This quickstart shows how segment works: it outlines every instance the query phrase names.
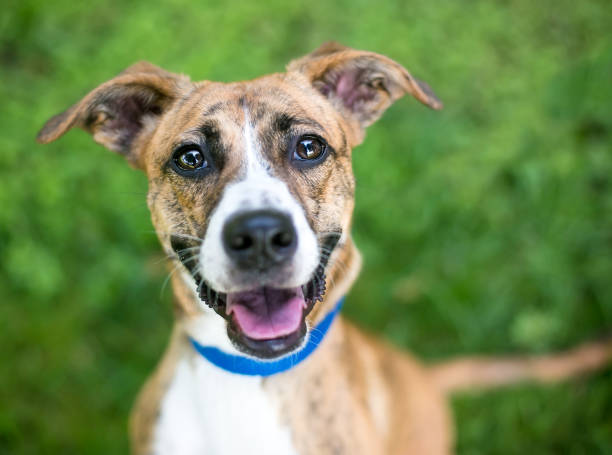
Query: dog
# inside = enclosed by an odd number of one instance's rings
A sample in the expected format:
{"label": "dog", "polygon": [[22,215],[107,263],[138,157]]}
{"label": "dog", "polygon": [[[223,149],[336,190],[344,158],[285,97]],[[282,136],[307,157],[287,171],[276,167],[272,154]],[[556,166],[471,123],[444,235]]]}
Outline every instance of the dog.
{"label": "dog", "polygon": [[51,142],[76,125],[92,134],[94,141],[124,156],[133,167],[143,170],[150,181],[147,201],[161,245],[178,271],[172,275],[176,321],[165,355],[139,395],[129,422],[133,454],[163,454],[368,455],[447,454],[453,451],[453,432],[447,395],[462,388],[495,386],[522,380],[555,381],[602,367],[612,355],[612,342],[590,342],[568,352],[535,358],[464,358],[429,366],[360,331],[338,314],[344,297],[359,273],[361,260],[350,233],[355,184],[351,164],[351,149],[363,141],[366,129],[395,101],[407,93],[428,107],[441,110],[442,104],[428,85],[412,76],[402,65],[382,55],[327,43],[311,53],[288,64],[286,72],[235,83],[197,82],[141,61],[92,91],[70,109],[51,118],[36,137],[41,144]]}

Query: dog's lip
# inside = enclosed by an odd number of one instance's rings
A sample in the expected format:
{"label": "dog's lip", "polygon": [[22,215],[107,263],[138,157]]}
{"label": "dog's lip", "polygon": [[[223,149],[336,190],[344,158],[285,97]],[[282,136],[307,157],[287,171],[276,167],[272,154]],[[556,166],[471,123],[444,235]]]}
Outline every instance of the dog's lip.
{"label": "dog's lip", "polygon": [[293,332],[277,338],[257,340],[246,336],[243,331],[238,328],[234,321],[234,318],[230,318],[227,325],[227,333],[230,340],[241,352],[254,357],[266,359],[272,359],[280,357],[293,351],[301,345],[306,336],[307,330],[305,319],[305,315],[303,315],[299,327]]}

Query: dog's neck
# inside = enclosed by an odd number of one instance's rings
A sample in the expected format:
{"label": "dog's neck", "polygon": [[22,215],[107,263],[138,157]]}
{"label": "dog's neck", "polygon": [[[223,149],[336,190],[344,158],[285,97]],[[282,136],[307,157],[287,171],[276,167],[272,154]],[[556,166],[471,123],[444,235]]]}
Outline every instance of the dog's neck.
{"label": "dog's neck", "polygon": [[[185,270],[183,273],[174,273],[172,277],[172,284],[174,291],[174,311],[176,320],[186,333],[201,343],[216,347],[226,352],[234,354],[240,354],[231,343],[225,333],[225,321],[200,300],[195,289],[195,281]],[[326,293],[322,302],[318,303],[307,318],[310,325],[313,326],[319,322],[333,309],[335,305],[348,291],[357,277],[361,266],[361,257],[350,235],[347,235],[345,240],[338,245],[330,258],[326,276]]]}

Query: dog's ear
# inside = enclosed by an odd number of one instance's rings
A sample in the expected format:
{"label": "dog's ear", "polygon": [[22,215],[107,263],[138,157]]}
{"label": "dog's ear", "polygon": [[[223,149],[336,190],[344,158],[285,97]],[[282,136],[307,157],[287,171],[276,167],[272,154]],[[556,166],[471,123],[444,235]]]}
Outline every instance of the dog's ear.
{"label": "dog's ear", "polygon": [[306,56],[290,62],[286,69],[290,72],[298,72],[306,76],[315,89],[328,98],[337,109],[355,125],[363,136],[364,129],[378,119],[391,104],[407,92],[424,104],[434,109],[441,109],[443,105],[426,83],[420,81],[413,77],[406,69],[396,62],[380,54],[352,49],[333,42],[328,42]]}
{"label": "dog's ear", "polygon": [[140,156],[142,146],[154,131],[161,116],[173,103],[182,94],[188,91],[192,85],[186,76],[171,73],[147,62],[137,62],[112,79],[102,84],[85,96],[82,100],[65,111],[49,119],[37,136],[37,142],[48,143],[58,138],[71,128],[77,126],[91,133],[94,140],[107,148],[124,156],[134,167],[142,167]]}

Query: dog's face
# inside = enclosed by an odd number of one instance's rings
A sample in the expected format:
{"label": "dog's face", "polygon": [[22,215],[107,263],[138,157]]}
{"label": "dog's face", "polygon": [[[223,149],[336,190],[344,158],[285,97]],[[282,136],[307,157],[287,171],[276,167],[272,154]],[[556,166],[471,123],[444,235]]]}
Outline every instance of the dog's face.
{"label": "dog's face", "polygon": [[226,84],[205,81],[197,83],[145,63],[136,64],[89,94],[79,103],[50,120],[38,136],[41,143],[53,140],[75,124],[91,132],[96,141],[124,155],[135,166],[144,169],[149,179],[148,205],[163,247],[192,275],[203,312],[208,306],[227,321],[227,335],[239,350],[261,358],[277,357],[298,348],[307,333],[306,318],[316,302],[324,297],[329,259],[344,243],[348,235],[354,200],[354,180],[351,167],[351,148],[362,141],[365,127],[374,122],[393,101],[408,92],[434,109],[442,106],[426,85],[415,80],[403,67],[389,59],[376,54],[354,50],[331,43],[289,65],[287,73],[269,75],[252,81]]}
{"label": "dog's face", "polygon": [[303,339],[306,331],[305,317],[324,292],[324,271],[327,258],[349,225],[353,199],[353,182],[347,133],[330,103],[311,103],[308,99],[317,95],[312,88],[300,86],[300,80],[286,75],[272,75],[251,82],[230,84],[202,83],[175,112],[164,117],[151,141],[145,165],[150,181],[149,204],[155,226],[162,239],[179,257],[195,278],[201,300],[228,320],[228,334],[237,347],[259,356],[274,356],[293,348]]}

